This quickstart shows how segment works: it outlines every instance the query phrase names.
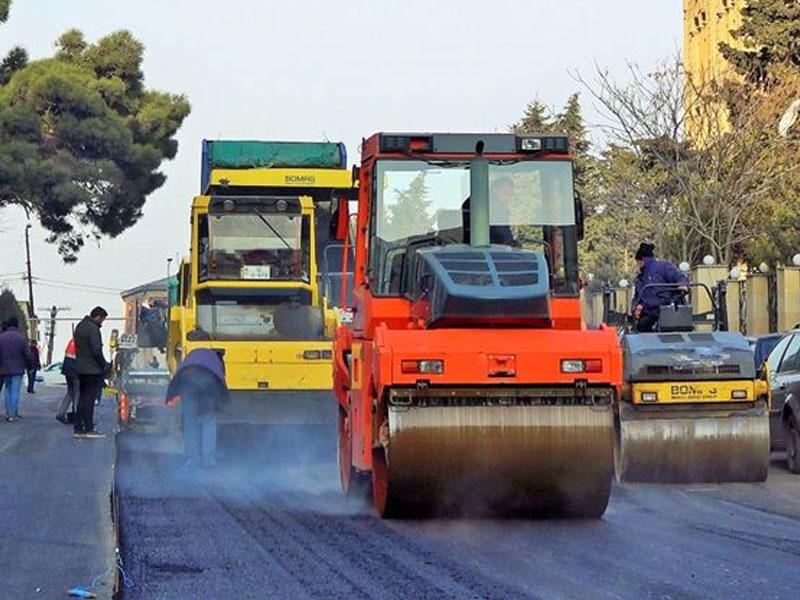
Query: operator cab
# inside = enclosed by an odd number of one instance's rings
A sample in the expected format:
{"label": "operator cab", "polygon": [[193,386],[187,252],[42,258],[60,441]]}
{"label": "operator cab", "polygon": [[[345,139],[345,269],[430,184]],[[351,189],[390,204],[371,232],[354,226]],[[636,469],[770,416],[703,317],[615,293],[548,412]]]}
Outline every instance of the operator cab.
{"label": "operator cab", "polygon": [[[411,299],[418,294],[419,265],[415,263],[420,252],[435,247],[482,247],[493,252],[479,269],[494,273],[497,254],[511,250],[532,253],[543,259],[517,263],[507,268],[526,270],[535,267],[539,276],[544,278],[544,295],[578,296],[577,247],[580,215],[573,185],[573,170],[566,136],[518,136],[510,134],[377,134],[366,143],[374,145],[375,159],[372,168],[374,196],[369,225],[374,233],[370,238],[368,277],[372,294],[379,297],[405,297]],[[478,222],[488,221],[488,244],[475,243],[473,227],[478,196],[487,200],[479,208]],[[469,273],[469,268],[461,274],[459,264],[448,261],[455,266],[454,277],[464,279]],[[499,286],[505,290],[513,287],[513,276]],[[476,160],[482,161],[482,175],[475,177]]]}
{"label": "operator cab", "polygon": [[[701,283],[671,283],[647,284],[643,289],[656,289],[655,294],[662,302],[654,332],[692,332],[699,328],[705,327],[716,332],[728,330],[727,315],[725,304],[725,282],[720,282],[712,289]],[[603,322],[619,329],[621,333],[632,335],[642,335],[633,329],[635,325],[631,314],[616,311],[612,307],[617,305],[615,291],[608,285],[603,292]],[[692,299],[692,290],[700,290],[708,299],[709,310],[695,314]]]}

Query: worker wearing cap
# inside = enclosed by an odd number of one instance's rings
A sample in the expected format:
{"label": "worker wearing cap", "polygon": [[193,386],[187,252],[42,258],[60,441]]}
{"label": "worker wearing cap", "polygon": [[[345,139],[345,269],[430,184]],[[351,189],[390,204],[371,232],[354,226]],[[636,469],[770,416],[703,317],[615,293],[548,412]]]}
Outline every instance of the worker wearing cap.
{"label": "worker wearing cap", "polygon": [[676,267],[671,262],[654,259],[654,244],[647,242],[642,242],[636,252],[635,257],[639,270],[635,280],[635,292],[632,304],[636,332],[652,332],[657,324],[661,305],[666,304],[663,295],[659,295],[659,288],[646,286],[657,284],[681,284],[683,291],[688,290],[688,281],[685,275]]}

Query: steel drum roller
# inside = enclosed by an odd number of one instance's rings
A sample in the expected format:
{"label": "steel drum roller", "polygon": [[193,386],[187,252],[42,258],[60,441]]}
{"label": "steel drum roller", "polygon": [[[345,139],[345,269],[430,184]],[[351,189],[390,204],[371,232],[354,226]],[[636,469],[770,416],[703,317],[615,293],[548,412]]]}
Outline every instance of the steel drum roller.
{"label": "steel drum roller", "polygon": [[613,474],[613,414],[610,406],[511,406],[391,406],[388,413],[389,439],[386,445],[387,499],[394,513],[421,508],[428,510],[465,513],[485,512],[549,516],[600,517],[607,506]]}
{"label": "steel drum roller", "polygon": [[764,481],[767,476],[770,446],[768,412],[762,401],[751,408],[688,406],[660,407],[656,410],[632,410],[628,404],[621,404],[616,440],[615,455],[617,476],[620,480],[644,482],[703,482]]}

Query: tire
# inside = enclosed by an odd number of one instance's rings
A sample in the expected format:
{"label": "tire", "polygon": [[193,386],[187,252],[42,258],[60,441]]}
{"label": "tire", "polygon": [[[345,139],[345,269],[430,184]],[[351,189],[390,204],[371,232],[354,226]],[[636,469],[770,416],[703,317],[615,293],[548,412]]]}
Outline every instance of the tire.
{"label": "tire", "polygon": [[800,429],[796,418],[794,414],[789,414],[788,419],[784,421],[785,433],[785,440],[788,469],[793,473],[800,473]]}
{"label": "tire", "polygon": [[339,471],[341,487],[344,494],[349,497],[359,497],[363,498],[367,496],[367,489],[369,481],[367,477],[352,466],[352,436],[349,421],[349,416],[345,410],[339,407],[339,416],[337,450],[337,459]]}
{"label": "tire", "polygon": [[388,464],[385,449],[374,449],[373,454],[372,485],[372,494],[373,506],[381,518],[390,518],[395,517],[397,512],[394,508],[390,495]]}

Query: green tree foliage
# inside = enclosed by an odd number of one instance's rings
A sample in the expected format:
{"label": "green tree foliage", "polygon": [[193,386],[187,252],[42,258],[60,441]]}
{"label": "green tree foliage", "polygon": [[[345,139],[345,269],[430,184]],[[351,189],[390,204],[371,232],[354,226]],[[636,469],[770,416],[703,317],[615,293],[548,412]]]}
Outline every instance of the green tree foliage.
{"label": "green tree foliage", "polygon": [[[14,47],[4,59],[0,63],[0,86],[6,84],[14,72],[24,67],[27,62],[28,58],[26,51],[20,47]],[[4,23],[8,19],[11,0],[0,0],[0,23]]]}
{"label": "green tree foliage", "polygon": [[69,30],[58,39],[56,57],[27,63],[20,55],[5,71],[0,65],[0,205],[17,204],[36,215],[51,235],[65,261],[74,261],[86,238],[114,237],[138,221],[147,196],[164,183],[166,177],[158,171],[163,160],[173,158],[177,151],[176,133],[191,109],[185,97],[146,89],[141,66],[144,46],[127,31],[115,32],[89,45],[78,30]]}
{"label": "green tree foliage", "polygon": [[0,86],[7,84],[10,80],[12,75],[26,66],[28,59],[27,51],[20,47],[14,47],[9,53],[0,63]]}
{"label": "green tree foliage", "polygon": [[749,0],[741,10],[743,18],[741,26],[733,32],[733,37],[741,44],[742,48],[736,48],[724,42],[720,44],[720,51],[738,73],[747,81],[760,87],[768,87],[777,78],[776,67],[789,65],[795,70],[800,69],[800,45],[797,41],[800,37],[800,3],[786,0]]}
{"label": "green tree foliage", "polygon": [[[627,263],[631,263],[629,249],[633,239],[639,239],[641,228],[647,223],[648,229],[652,229],[651,219],[634,218],[636,229],[632,224],[622,230],[619,225],[628,221],[629,214],[622,210],[619,199],[623,196],[611,191],[625,189],[627,193],[632,189],[629,184],[634,173],[630,165],[625,165],[626,160],[630,163],[630,156],[617,149],[611,149],[602,157],[592,156],[592,149],[582,112],[579,93],[573,93],[566,101],[561,111],[553,112],[537,99],[528,104],[520,120],[510,127],[513,132],[520,135],[545,134],[566,134],[569,138],[574,167],[575,189],[583,200],[586,217],[584,241],[579,244],[579,259],[582,273],[591,273],[596,280],[616,278]],[[612,172],[606,166],[618,161],[624,175],[612,182],[607,179]]]}
{"label": "green tree foliage", "polygon": [[800,249],[800,206],[797,201],[800,191],[800,166],[797,160],[800,132],[797,124],[785,135],[776,135],[778,122],[791,103],[797,99],[800,78],[800,3],[786,0],[750,0],[742,10],[742,25],[733,33],[738,47],[722,43],[720,49],[741,80],[725,83],[724,89],[731,130],[749,136],[770,149],[771,155],[760,170],[771,186],[761,197],[752,218],[749,237],[742,245],[750,264],[784,262]]}
{"label": "green tree foliage", "polygon": [[[720,263],[729,265],[743,248],[750,263],[778,260],[785,262],[796,250],[789,252],[790,246],[800,247],[798,230],[786,231],[786,223],[800,223],[800,211],[796,207],[797,141],[777,135],[777,117],[771,97],[763,93],[753,94],[732,86],[697,86],[686,75],[678,56],[645,73],[634,66],[626,85],[617,84],[602,70],[593,84],[585,84],[605,113],[608,123],[604,130],[613,150],[603,152],[589,196],[601,217],[597,226],[607,221],[608,227],[597,239],[587,235],[589,246],[622,237],[613,225],[637,228],[628,243],[647,238],[655,240],[657,255],[675,262],[685,260],[696,265],[709,253]],[[704,126],[696,140],[684,136],[684,125],[690,116],[694,125]],[[737,110],[731,112],[729,121],[719,115],[726,102],[736,102]],[[599,248],[598,269],[615,255]],[[615,266],[620,275],[630,273],[625,255]],[[686,91],[685,82],[694,86]]]}
{"label": "green tree foliage", "polygon": [[394,190],[395,203],[388,207],[388,229],[391,233],[392,239],[398,239],[407,237],[429,229],[433,224],[433,217],[429,211],[431,202],[428,198],[428,188],[426,182],[426,173],[423,171],[418,174],[404,190],[398,189]]}
{"label": "green tree foliage", "polygon": [[5,323],[10,317],[17,317],[19,324],[20,331],[27,332],[27,321],[25,315],[12,291],[8,289],[4,289],[0,294],[0,323]]}
{"label": "green tree foliage", "polygon": [[529,103],[526,107],[522,117],[519,121],[511,126],[512,132],[519,135],[528,135],[552,133],[554,116],[549,108],[537,99]]}

